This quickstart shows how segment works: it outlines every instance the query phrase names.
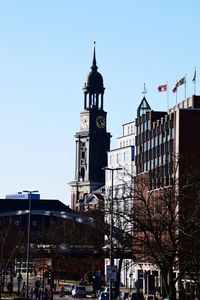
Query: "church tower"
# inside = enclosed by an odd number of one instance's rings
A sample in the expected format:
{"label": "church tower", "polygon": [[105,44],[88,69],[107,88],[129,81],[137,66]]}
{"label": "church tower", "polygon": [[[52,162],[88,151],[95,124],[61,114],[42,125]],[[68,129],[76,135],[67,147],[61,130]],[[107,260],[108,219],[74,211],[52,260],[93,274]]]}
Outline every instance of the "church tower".
{"label": "church tower", "polygon": [[105,184],[105,171],[101,169],[107,165],[107,153],[110,149],[110,141],[111,135],[107,131],[107,114],[104,110],[104,92],[103,77],[97,70],[98,68],[96,62],[95,45],[94,47],[93,61],[92,63],[91,70],[87,76],[83,89],[84,93],[84,109],[80,114],[80,131],[76,133],[75,137],[76,141],[75,175],[75,180],[69,183],[71,187],[71,205],[72,209],[77,210],[78,204],[82,202],[86,201],[88,195],[96,190]]}

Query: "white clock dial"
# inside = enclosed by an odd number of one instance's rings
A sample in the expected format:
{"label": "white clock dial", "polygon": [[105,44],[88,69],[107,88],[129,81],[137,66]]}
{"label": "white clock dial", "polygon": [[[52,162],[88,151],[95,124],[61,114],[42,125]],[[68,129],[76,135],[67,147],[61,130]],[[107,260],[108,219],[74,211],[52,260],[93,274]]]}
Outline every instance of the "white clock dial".
{"label": "white clock dial", "polygon": [[83,129],[88,128],[89,124],[89,122],[88,117],[84,116],[82,116],[81,121],[81,128]]}

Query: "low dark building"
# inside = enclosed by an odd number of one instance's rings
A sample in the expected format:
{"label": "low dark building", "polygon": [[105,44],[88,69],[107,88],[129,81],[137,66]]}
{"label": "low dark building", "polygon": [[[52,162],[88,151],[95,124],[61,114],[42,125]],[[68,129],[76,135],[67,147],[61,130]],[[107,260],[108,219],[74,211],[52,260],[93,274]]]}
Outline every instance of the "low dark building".
{"label": "low dark building", "polygon": [[[30,258],[29,273],[40,273],[43,267],[43,273],[50,270],[54,273],[54,279],[67,278],[77,280],[81,279],[92,272],[99,270],[104,274],[104,260],[102,256],[103,236],[101,233],[97,234],[97,229],[94,230],[95,222],[91,217],[79,214],[58,200],[47,200],[31,199],[30,233]],[[2,273],[16,272],[19,273],[26,270],[26,263],[29,211],[30,200],[24,199],[0,199],[0,234],[1,240],[0,255],[3,262],[2,267]]]}

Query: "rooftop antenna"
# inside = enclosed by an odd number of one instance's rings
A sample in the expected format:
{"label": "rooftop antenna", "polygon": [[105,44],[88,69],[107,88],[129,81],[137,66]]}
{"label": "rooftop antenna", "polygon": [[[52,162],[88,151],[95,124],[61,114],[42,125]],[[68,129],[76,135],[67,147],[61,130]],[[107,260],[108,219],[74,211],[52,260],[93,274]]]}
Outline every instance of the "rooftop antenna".
{"label": "rooftop antenna", "polygon": [[146,84],[144,82],[144,91],[143,89],[142,94],[144,94],[145,97],[145,94],[147,94]]}

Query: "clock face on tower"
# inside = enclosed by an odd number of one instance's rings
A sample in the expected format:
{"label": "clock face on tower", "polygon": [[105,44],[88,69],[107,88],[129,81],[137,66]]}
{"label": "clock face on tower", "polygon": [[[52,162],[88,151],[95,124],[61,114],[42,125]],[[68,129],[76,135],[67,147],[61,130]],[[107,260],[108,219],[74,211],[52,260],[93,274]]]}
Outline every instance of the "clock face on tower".
{"label": "clock face on tower", "polygon": [[89,127],[89,121],[88,116],[82,116],[81,119],[81,129],[85,129]]}
{"label": "clock face on tower", "polygon": [[102,115],[100,115],[96,117],[96,126],[101,129],[105,127],[106,125],[106,121],[104,116]]}

